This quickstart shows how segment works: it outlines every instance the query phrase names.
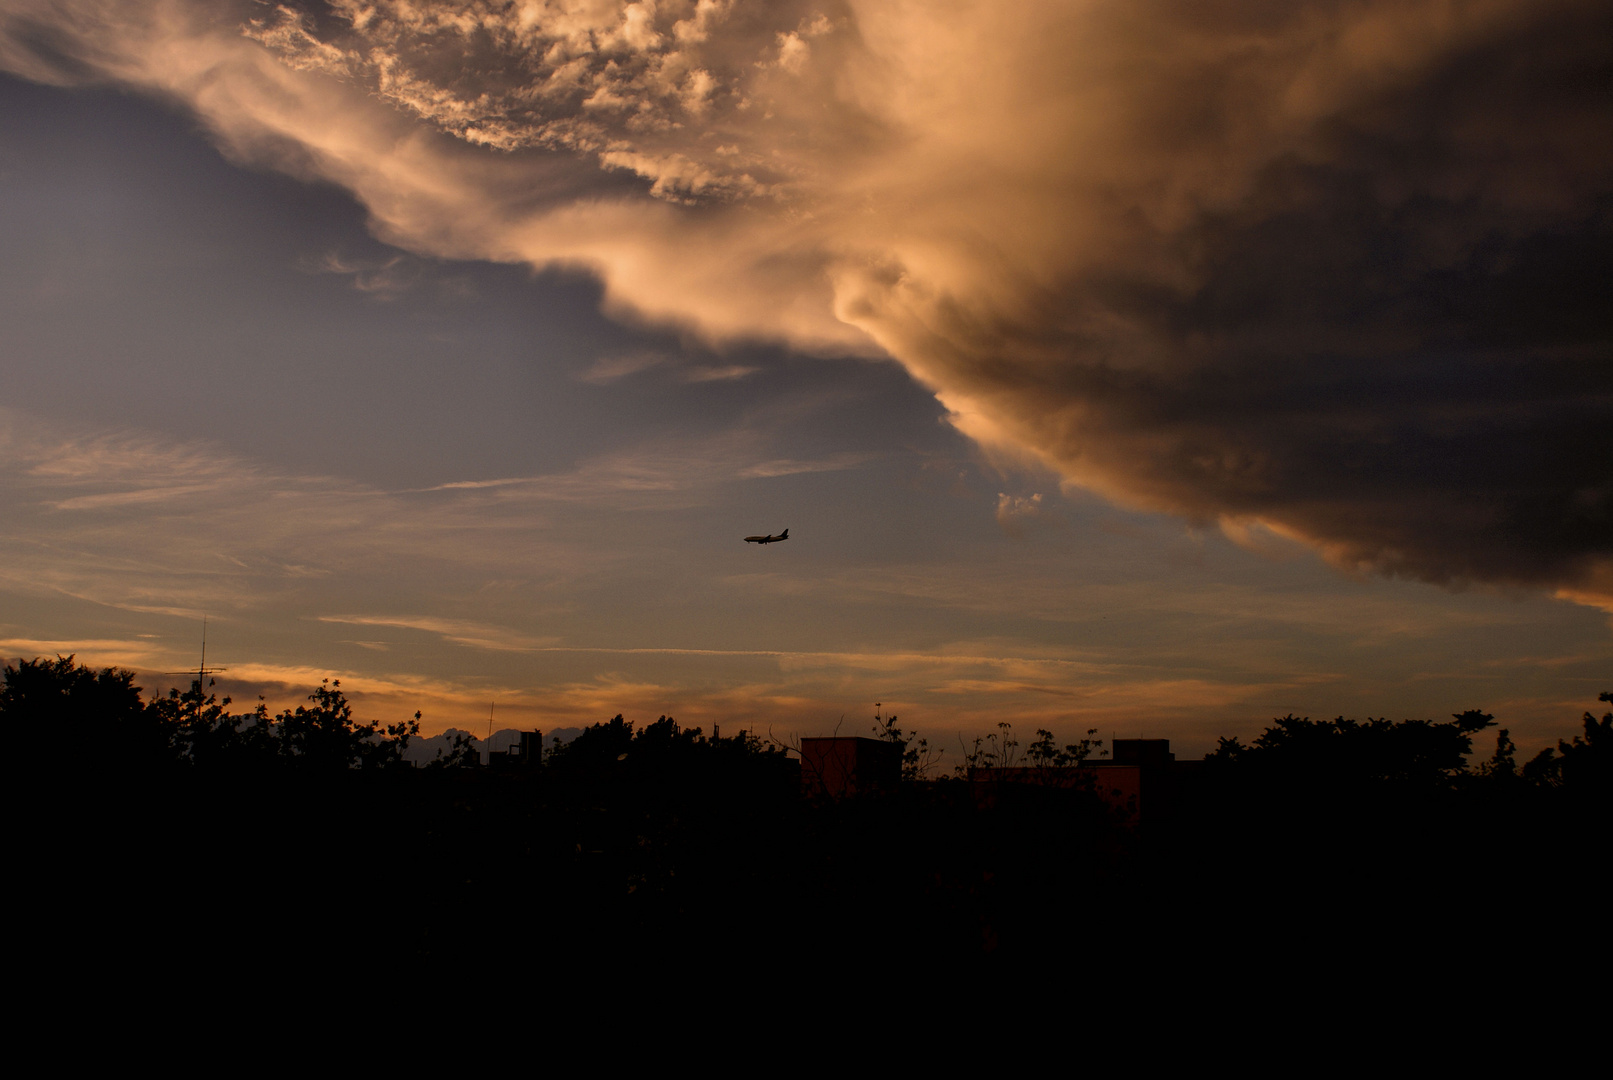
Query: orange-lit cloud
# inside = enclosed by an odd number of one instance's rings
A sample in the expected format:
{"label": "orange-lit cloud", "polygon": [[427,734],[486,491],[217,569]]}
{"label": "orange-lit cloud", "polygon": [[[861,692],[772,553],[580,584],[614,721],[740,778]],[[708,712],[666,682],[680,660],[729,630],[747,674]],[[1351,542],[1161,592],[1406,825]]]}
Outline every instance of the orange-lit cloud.
{"label": "orange-lit cloud", "polygon": [[1605,283],[1613,263],[1607,208],[1613,196],[1613,105],[1603,93],[1612,13],[1595,0],[1368,0],[930,4],[889,0],[743,5],[717,0],[462,0],[284,5],[20,0],[0,18],[0,66],[40,81],[118,81],[186,104],[237,159],[343,185],[365,204],[382,239],[423,254],[586,268],[601,278],[613,313],[670,324],[713,343],[769,338],[806,350],[893,357],[939,396],[969,435],[1053,466],[1066,481],[1126,504],[1310,543],[1340,566],[1452,583],[1473,580],[1525,585],[1605,606],[1613,546],[1613,463],[1604,436],[1613,404]]}

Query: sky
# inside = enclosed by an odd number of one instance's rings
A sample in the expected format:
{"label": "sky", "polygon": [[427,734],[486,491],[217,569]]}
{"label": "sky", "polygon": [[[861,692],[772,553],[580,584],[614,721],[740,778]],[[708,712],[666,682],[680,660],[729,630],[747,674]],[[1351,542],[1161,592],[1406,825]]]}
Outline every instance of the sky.
{"label": "sky", "polygon": [[[1613,13],[1602,3],[1524,0],[742,3],[738,0],[386,0],[272,4],[249,0],[0,0],[0,652],[130,667],[149,690],[178,684],[206,641],[222,691],[279,708],[336,677],[366,717],[460,727],[572,727],[617,715],[790,737],[867,733],[876,704],[948,751],[1006,721],[1019,733],[1167,738],[1188,757],[1286,714],[1435,719],[1472,707],[1493,712],[1525,752],[1567,736],[1613,678],[1613,98]],[[788,542],[760,547],[741,538],[789,528]]]}

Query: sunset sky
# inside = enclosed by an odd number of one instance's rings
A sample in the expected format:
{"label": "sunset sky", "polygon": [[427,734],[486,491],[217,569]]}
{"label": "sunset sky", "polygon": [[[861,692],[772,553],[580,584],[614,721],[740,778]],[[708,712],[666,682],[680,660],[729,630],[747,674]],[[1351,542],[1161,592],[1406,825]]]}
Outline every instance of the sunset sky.
{"label": "sunset sky", "polygon": [[[203,617],[223,690],[280,707],[334,676],[367,716],[455,726],[568,727],[623,714],[794,735],[865,733],[876,701],[943,747],[1010,720],[1020,732],[1166,737],[1183,757],[1285,714],[1441,718],[1470,707],[1494,712],[1525,752],[1571,733],[1613,674],[1613,8],[1598,0],[1093,0],[1053,3],[683,0],[0,1],[0,656],[57,655],[136,669],[149,690],[197,659]],[[789,528],[790,541],[760,548],[742,537]]]}

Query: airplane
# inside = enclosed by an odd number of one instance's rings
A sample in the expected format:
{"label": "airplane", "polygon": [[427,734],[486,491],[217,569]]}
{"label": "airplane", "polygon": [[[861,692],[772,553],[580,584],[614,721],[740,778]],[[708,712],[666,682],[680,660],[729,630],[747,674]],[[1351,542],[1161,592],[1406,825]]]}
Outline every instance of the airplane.
{"label": "airplane", "polygon": [[763,545],[789,539],[789,530],[787,529],[778,535],[765,535],[749,536],[745,538],[745,542],[763,544]]}

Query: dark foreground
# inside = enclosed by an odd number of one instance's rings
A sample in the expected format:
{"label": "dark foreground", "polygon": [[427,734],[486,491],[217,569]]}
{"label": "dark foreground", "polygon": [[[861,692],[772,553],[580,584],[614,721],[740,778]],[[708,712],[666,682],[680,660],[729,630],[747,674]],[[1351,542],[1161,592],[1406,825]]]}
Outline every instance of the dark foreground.
{"label": "dark foreground", "polygon": [[[172,708],[167,742],[134,733],[131,711],[90,731],[77,752],[37,763],[21,823],[23,875],[67,954],[109,969],[225,965],[239,972],[357,968],[453,972],[528,969],[672,972],[740,963],[831,981],[902,968],[1079,963],[1084,971],[1166,969],[1186,955],[1364,958],[1414,950],[1435,958],[1572,940],[1603,920],[1612,717],[1584,716],[1585,736],[1519,768],[1502,734],[1491,760],[1471,766],[1462,754],[1489,719],[1473,712],[1443,724],[1279,721],[1249,748],[1229,743],[1181,782],[1168,818],[1141,823],[1082,789],[1003,783],[986,799],[966,780],[906,781],[880,792],[836,800],[806,798],[785,754],[746,738],[713,740],[666,720],[637,732],[618,721],[596,727],[534,768],[407,767],[395,759],[347,761],[285,751],[278,719],[261,717],[260,751],[197,751],[226,722]],[[10,669],[4,716],[14,734],[48,713],[94,727],[65,690],[54,700]]]}

